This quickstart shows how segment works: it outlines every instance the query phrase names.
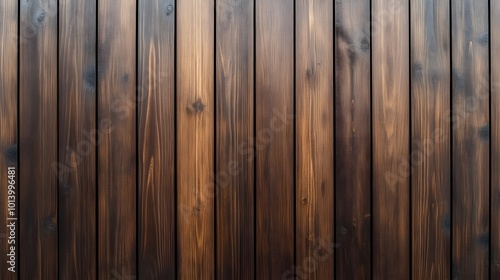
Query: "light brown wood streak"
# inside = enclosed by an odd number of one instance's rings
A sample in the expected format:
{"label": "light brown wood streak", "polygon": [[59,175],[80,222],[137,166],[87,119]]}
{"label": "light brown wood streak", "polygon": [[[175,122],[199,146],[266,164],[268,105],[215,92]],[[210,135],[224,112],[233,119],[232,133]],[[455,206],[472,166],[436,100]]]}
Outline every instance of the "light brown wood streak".
{"label": "light brown wood streak", "polygon": [[136,25],[136,0],[107,0],[98,2],[98,124],[102,131],[99,135],[100,143],[98,151],[98,279],[113,279],[119,277],[137,277],[136,261],[137,257],[136,246],[136,141],[136,101],[141,102],[135,95],[141,91],[136,91]]}
{"label": "light brown wood streak", "polygon": [[[296,48],[296,105],[297,113],[296,130],[296,212],[297,217],[296,232],[296,254],[297,266],[311,279],[332,279],[334,275],[334,254],[333,246],[329,247],[324,244],[334,244],[334,109],[334,81],[333,68],[334,42],[333,1],[327,0],[297,0],[296,5],[296,36],[295,40]],[[310,265],[311,260],[314,265]]]}
{"label": "light brown wood streak", "polygon": [[257,0],[256,5],[256,116],[256,140],[254,144],[256,151],[256,205],[257,209],[256,226],[256,273],[257,279],[278,279],[289,270],[293,269],[294,261],[294,203],[294,128],[293,124],[294,104],[294,67],[293,63],[294,29],[294,2],[287,0]]}
{"label": "light brown wood streak", "polygon": [[216,126],[216,184],[219,190],[216,200],[217,226],[216,230],[217,236],[217,279],[254,279],[255,274],[254,251],[255,244],[254,227],[254,159],[243,152],[240,146],[250,142],[254,132],[254,36],[253,27],[254,1],[217,0],[216,13],[217,17],[216,32],[217,36],[216,41],[216,93],[217,99]]}
{"label": "light brown wood streak", "polygon": [[214,73],[214,0],[183,0],[178,2],[177,13],[177,114],[177,143],[178,155],[177,159],[178,207],[177,212],[178,218],[178,278],[183,279],[214,279],[214,196],[216,191],[214,184]]}
{"label": "light brown wood streak", "polygon": [[[491,201],[491,247],[490,245],[491,254],[490,265],[491,269],[490,280],[500,279],[500,171],[500,82],[500,33],[496,31],[490,31],[491,41],[490,45],[491,49],[490,51],[491,55],[490,59],[491,65],[491,82],[490,86],[491,92],[491,137],[491,149],[490,153],[492,158],[491,161]],[[500,1],[490,1],[490,27],[495,28],[500,26]]]}
{"label": "light brown wood streak", "polygon": [[[9,267],[7,255],[12,244],[9,244],[10,233],[6,226],[8,223],[7,218],[11,217],[7,207],[7,202],[9,197],[8,168],[12,167],[16,168],[15,181],[16,200],[19,201],[19,172],[17,160],[17,151],[18,131],[17,122],[18,106],[17,84],[18,78],[17,72],[18,66],[17,62],[18,30],[17,20],[18,10],[18,5],[17,1],[2,1],[0,4],[0,202],[2,206],[0,209],[0,223],[1,227],[0,232],[0,279],[9,280],[17,279],[18,266],[15,273],[8,270]],[[19,236],[19,223],[16,222],[17,229],[15,233]],[[17,252],[19,252],[19,238],[16,241]],[[15,217],[18,217],[18,210],[16,208]]]}
{"label": "light brown wood streak", "polygon": [[138,84],[144,97],[139,105],[139,197],[138,230],[139,246],[138,250],[139,264],[139,278],[144,279],[169,279],[174,277],[176,269],[175,194],[175,96],[174,88],[175,80],[174,50],[175,18],[176,9],[174,0],[140,0],[139,5],[139,39]]}
{"label": "light brown wood streak", "polygon": [[450,279],[450,242],[451,228],[450,189],[451,185],[450,168],[450,123],[448,117],[450,110],[450,23],[449,2],[436,0],[416,0],[411,2],[411,29],[412,121],[412,215],[412,260],[412,271],[413,279]]}
{"label": "light brown wood streak", "polygon": [[61,279],[96,279],[96,203],[96,134],[96,52],[96,0],[82,0],[76,1],[66,0],[60,2],[59,11],[59,145],[59,162],[69,169],[58,177],[59,191],[59,261],[60,265],[59,274]]}
{"label": "light brown wood streak", "polygon": [[453,123],[452,130],[452,175],[453,214],[452,219],[452,277],[463,279],[487,279],[489,271],[489,105],[488,82],[489,71],[488,52],[488,0],[458,0],[452,2],[452,69],[453,73],[452,88]]}
{"label": "light brown wood streak", "polygon": [[410,219],[409,206],[409,175],[407,170],[402,170],[403,162],[409,160],[409,98],[409,14],[408,10],[409,0],[373,0],[372,5],[372,84],[373,166],[373,279],[407,279],[410,275],[410,244],[409,223]]}
{"label": "light brown wood streak", "polygon": [[52,165],[58,161],[57,154],[57,22],[57,6],[54,1],[46,0],[20,1],[21,28],[20,46],[20,91],[19,96],[20,102],[20,158],[19,183],[20,197],[19,201],[20,209],[20,260],[18,264],[20,268],[20,279],[57,279],[58,267],[57,173]]}
{"label": "light brown wood streak", "polygon": [[336,69],[335,94],[335,164],[336,190],[335,194],[336,238],[337,247],[335,259],[336,267],[336,278],[341,279],[366,279],[370,277],[371,265],[371,204],[371,148],[370,78],[370,4],[370,0],[342,0],[335,1],[336,5],[335,25],[336,33],[335,65]]}

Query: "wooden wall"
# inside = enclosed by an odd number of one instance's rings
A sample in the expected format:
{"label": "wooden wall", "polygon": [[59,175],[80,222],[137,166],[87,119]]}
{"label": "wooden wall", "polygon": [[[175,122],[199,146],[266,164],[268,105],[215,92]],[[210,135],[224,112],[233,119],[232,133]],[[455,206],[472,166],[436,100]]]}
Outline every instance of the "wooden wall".
{"label": "wooden wall", "polygon": [[[385,279],[500,279],[500,62],[500,34],[493,29],[500,24],[500,0],[77,0],[2,0],[0,10],[0,279]],[[10,272],[7,253],[14,240],[16,248],[16,272]],[[15,237],[5,226],[17,217]],[[16,204],[14,213],[6,207],[14,195]],[[17,170],[13,181],[8,168]]]}

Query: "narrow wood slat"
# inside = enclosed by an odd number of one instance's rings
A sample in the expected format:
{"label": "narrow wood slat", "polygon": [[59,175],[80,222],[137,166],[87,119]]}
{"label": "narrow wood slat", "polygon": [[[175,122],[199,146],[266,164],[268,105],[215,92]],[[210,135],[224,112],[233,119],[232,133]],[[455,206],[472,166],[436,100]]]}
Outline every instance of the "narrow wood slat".
{"label": "narrow wood slat", "polygon": [[296,55],[296,112],[297,116],[296,125],[296,209],[297,220],[296,229],[296,273],[302,277],[306,276],[312,279],[334,279],[334,273],[334,163],[334,64],[334,24],[333,19],[334,5],[332,0],[298,0],[296,4],[296,33],[295,37]]}
{"label": "narrow wood slat", "polygon": [[59,161],[62,171],[58,174],[59,194],[59,274],[61,279],[96,279],[96,184],[96,149],[99,131],[96,127],[96,27],[96,0],[71,1],[67,0],[59,6],[59,90]]}
{"label": "narrow wood slat", "polygon": [[450,266],[451,262],[450,249],[451,224],[450,193],[451,182],[450,169],[451,165],[450,156],[450,123],[448,114],[450,110],[450,24],[449,3],[445,1],[430,0],[411,1],[411,69],[412,81],[411,86],[412,122],[411,126],[412,148],[410,160],[413,167],[412,174],[412,273],[413,279],[450,279]]}
{"label": "narrow wood slat", "polygon": [[256,5],[256,131],[254,145],[256,152],[256,227],[256,273],[257,279],[278,279],[294,266],[294,203],[294,111],[294,16],[294,2],[287,0],[257,0]]}
{"label": "narrow wood slat", "polygon": [[488,82],[489,69],[488,54],[488,0],[458,0],[452,2],[451,20],[452,24],[452,108],[453,112],[452,141],[452,207],[452,278],[469,279],[487,279],[489,272],[489,132],[489,105]]}
{"label": "narrow wood slat", "polygon": [[[491,64],[491,83],[489,88],[491,89],[491,150],[490,152],[491,156],[491,219],[491,256],[490,263],[491,271],[490,280],[500,279],[500,172],[497,171],[500,170],[500,33],[496,32],[490,31],[491,44],[490,42],[491,52],[490,62]],[[490,26],[494,28],[500,25],[500,1],[490,1]],[[487,81],[484,77],[482,80],[485,85]]]}
{"label": "narrow wood slat", "polygon": [[216,98],[217,102],[216,115],[216,164],[215,183],[218,189],[216,200],[217,279],[254,279],[255,273],[254,254],[255,250],[254,221],[254,158],[244,150],[249,148],[254,132],[254,35],[253,29],[254,21],[254,1],[218,0],[216,4]]}
{"label": "narrow wood slat", "polygon": [[144,1],[140,0],[139,4],[138,39],[139,54],[138,69],[138,88],[141,93],[139,108],[139,187],[138,230],[139,246],[138,250],[139,264],[138,272],[141,278],[148,279],[168,279],[174,276],[176,271],[175,192],[175,81],[174,77],[175,65],[174,42],[175,28],[175,0],[164,0]]}
{"label": "narrow wood slat", "polygon": [[19,171],[20,207],[20,279],[57,279],[58,269],[58,239],[57,178],[61,171],[57,166],[57,69],[57,6],[52,0],[31,1],[20,1],[21,17],[20,27],[21,31],[20,43],[20,91],[19,95],[20,111],[20,160],[22,164]]}
{"label": "narrow wood slat", "polygon": [[370,72],[370,51],[371,45],[370,28],[370,0],[364,0],[352,1],[348,0],[336,1],[336,36],[335,61],[336,67],[335,118],[336,194],[335,202],[336,224],[336,274],[338,279],[366,279],[370,277],[371,265],[371,175],[371,147]]}
{"label": "narrow wood slat", "polygon": [[[19,221],[7,221],[8,218],[18,217],[19,197],[19,174],[17,154],[18,148],[18,130],[17,121],[18,109],[17,105],[18,99],[17,89],[18,77],[17,47],[19,42],[18,35],[18,1],[2,1],[0,4],[0,202],[2,206],[0,209],[0,224],[2,227],[0,230],[0,279],[11,280],[18,279],[20,246],[19,248],[19,238],[11,237],[11,230],[6,226],[11,222],[15,222],[16,229],[15,236],[19,236]],[[11,260],[6,254],[11,254],[10,246],[15,246],[16,250],[15,260],[16,264],[14,271],[10,271],[11,265],[6,262]],[[11,200],[13,195],[17,205],[14,215],[10,215],[7,201]],[[15,173],[13,178],[9,178],[9,172],[8,168],[15,168]],[[15,189],[10,189],[10,180],[13,179]],[[8,193],[13,190],[15,193]]]}
{"label": "narrow wood slat", "polygon": [[410,243],[409,170],[405,166],[409,159],[409,141],[410,131],[409,102],[410,98],[409,89],[409,0],[372,0],[372,86],[373,164],[373,275],[374,279],[407,279],[410,275]]}
{"label": "narrow wood slat", "polygon": [[136,94],[141,91],[136,91],[136,0],[124,0],[120,1],[98,1],[98,124],[103,132],[99,136],[101,143],[98,148],[98,279],[129,279],[137,276],[136,262],[137,258],[136,243],[136,159],[137,155],[136,146]]}
{"label": "narrow wood slat", "polygon": [[178,278],[183,279],[215,279],[214,252],[215,248],[214,219],[214,198],[216,191],[214,184],[214,93],[214,37],[215,11],[214,0],[184,0],[178,1],[177,14],[177,105],[177,151],[178,223],[177,239],[178,243]]}

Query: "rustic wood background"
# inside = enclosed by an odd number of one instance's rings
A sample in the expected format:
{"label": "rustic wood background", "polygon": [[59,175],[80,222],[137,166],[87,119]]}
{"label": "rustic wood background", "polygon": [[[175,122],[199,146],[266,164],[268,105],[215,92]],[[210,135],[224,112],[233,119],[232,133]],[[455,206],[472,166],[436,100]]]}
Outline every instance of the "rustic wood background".
{"label": "rustic wood background", "polygon": [[[363,279],[500,279],[500,42],[500,32],[490,32],[500,25],[500,0],[70,0],[1,0],[0,13],[0,279]],[[17,167],[17,273],[7,272],[7,167]]]}

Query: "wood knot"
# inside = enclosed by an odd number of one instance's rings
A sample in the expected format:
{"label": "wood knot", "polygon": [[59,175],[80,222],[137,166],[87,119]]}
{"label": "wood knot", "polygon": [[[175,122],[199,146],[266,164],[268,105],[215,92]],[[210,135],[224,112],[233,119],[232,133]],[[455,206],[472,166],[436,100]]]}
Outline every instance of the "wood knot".
{"label": "wood knot", "polygon": [[42,9],[36,17],[37,23],[40,24],[45,20],[47,13],[47,12],[43,10]]}
{"label": "wood knot", "polygon": [[4,153],[5,157],[7,161],[7,162],[12,163],[17,163],[17,156],[18,148],[17,144],[15,144],[10,146],[4,151]]}
{"label": "wood knot", "polygon": [[360,47],[363,52],[368,52],[370,49],[370,42],[366,36],[365,35],[361,41]]}
{"label": "wood knot", "polygon": [[127,73],[123,75],[122,74],[121,81],[124,85],[125,84],[128,83],[130,79],[130,75]]}
{"label": "wood knot", "polygon": [[95,91],[96,87],[97,77],[95,67],[94,68],[93,66],[86,69],[83,74],[84,86],[85,89],[87,89],[87,92],[92,93]]}
{"label": "wood knot", "polygon": [[166,8],[166,15],[169,16],[173,13],[174,8],[173,5],[169,4]]}
{"label": "wood knot", "polygon": [[484,46],[488,46],[489,38],[489,36],[487,32],[483,33],[479,38],[478,41],[480,45]]}
{"label": "wood knot", "polygon": [[47,217],[43,220],[43,226],[45,231],[49,233],[55,232],[57,227],[56,225],[56,221],[54,217],[49,217],[51,216]]}
{"label": "wood knot", "polygon": [[199,99],[192,103],[191,108],[190,108],[193,113],[199,113],[204,111],[205,106],[201,101],[201,99]]}
{"label": "wood knot", "polygon": [[490,129],[489,124],[487,124],[480,128],[478,133],[481,140],[484,141],[489,141]]}
{"label": "wood knot", "polygon": [[422,78],[423,74],[423,68],[421,64],[420,63],[416,63],[412,65],[412,75],[416,78]]}
{"label": "wood knot", "polygon": [[305,198],[302,198],[301,202],[304,206],[305,205],[309,202],[308,201],[307,197],[303,197]]}
{"label": "wood knot", "polygon": [[482,234],[479,238],[479,242],[482,246],[487,247],[489,247],[489,234]]}

